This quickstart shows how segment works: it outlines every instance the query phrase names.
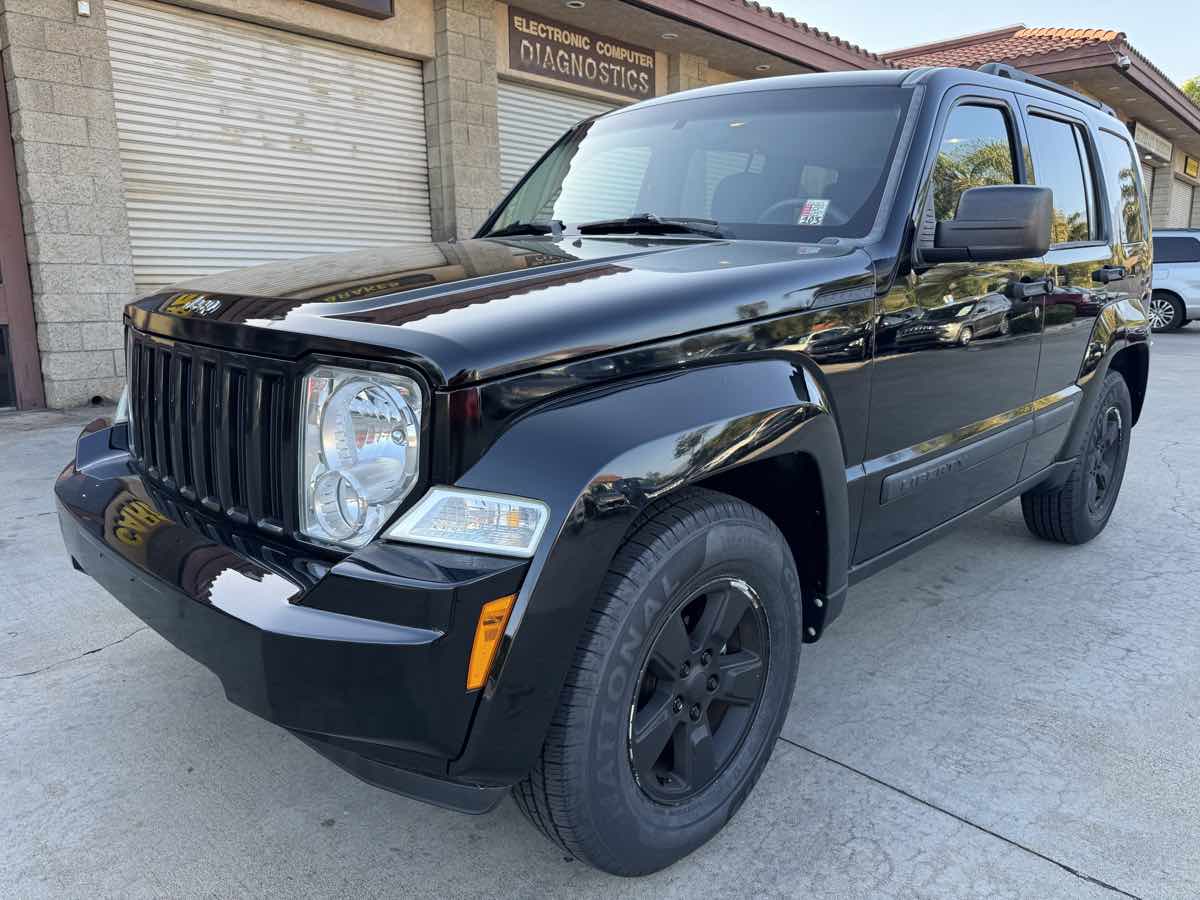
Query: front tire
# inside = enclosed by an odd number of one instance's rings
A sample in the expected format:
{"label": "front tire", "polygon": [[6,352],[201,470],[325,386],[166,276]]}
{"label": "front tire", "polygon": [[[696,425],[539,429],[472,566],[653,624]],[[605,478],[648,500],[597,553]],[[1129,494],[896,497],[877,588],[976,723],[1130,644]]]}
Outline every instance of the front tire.
{"label": "front tire", "polygon": [[801,642],[800,584],[790,550],[781,533],[763,513],[743,501],[707,490],[689,489],[655,503],[615,557],[594,606],[536,766],[513,790],[518,807],[549,839],[574,856],[612,874],[630,876],[652,873],[682,858],[713,837],[739,808],[767,763],[790,705]]}
{"label": "front tire", "polygon": [[1147,312],[1153,332],[1165,332],[1179,330],[1186,322],[1186,312],[1182,301],[1174,295],[1165,291],[1153,291],[1148,307]]}
{"label": "front tire", "polygon": [[1132,416],[1131,400],[1127,385],[1119,373],[1110,371],[1105,377],[1097,401],[1093,406],[1083,447],[1065,482],[1059,487],[1050,491],[1034,489],[1021,496],[1023,517],[1030,531],[1041,538],[1067,544],[1081,544],[1091,540],[1105,528],[1118,496],[1127,460]]}

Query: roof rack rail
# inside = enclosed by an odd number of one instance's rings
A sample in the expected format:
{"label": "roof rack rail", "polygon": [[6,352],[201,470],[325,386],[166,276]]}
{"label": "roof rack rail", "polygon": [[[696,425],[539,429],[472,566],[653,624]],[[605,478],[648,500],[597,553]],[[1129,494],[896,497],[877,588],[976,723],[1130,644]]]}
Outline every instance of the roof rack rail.
{"label": "roof rack rail", "polygon": [[1108,104],[1045,78],[1031,74],[1007,64],[996,62],[990,62],[979,66],[977,70],[982,73],[1010,79],[1037,86],[1056,93],[1067,96],[1114,116],[1115,112]]}

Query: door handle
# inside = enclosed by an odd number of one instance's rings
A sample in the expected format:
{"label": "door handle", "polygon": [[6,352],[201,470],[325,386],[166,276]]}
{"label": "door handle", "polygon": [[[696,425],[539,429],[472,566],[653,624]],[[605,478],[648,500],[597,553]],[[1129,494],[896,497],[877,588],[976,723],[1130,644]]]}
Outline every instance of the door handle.
{"label": "door handle", "polygon": [[1092,277],[1093,281],[1104,284],[1123,279],[1126,277],[1126,270],[1124,266],[1105,265],[1101,268],[1092,272]]}
{"label": "door handle", "polygon": [[1025,282],[1010,281],[1005,287],[1004,294],[1009,300],[1024,300],[1050,293],[1051,287],[1048,278],[1035,281]]}

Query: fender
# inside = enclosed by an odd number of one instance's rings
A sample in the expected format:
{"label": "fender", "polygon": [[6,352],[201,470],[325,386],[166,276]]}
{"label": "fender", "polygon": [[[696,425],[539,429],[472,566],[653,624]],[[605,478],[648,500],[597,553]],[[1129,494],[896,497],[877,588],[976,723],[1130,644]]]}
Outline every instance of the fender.
{"label": "fender", "polygon": [[505,433],[457,485],[541,499],[551,507],[551,521],[521,590],[492,674],[482,696],[462,756],[449,767],[455,778],[486,784],[511,784],[527,772],[539,753],[584,626],[609,564],[640,513],[654,500],[678,488],[744,464],[784,454],[810,453],[818,465],[825,501],[829,544],[823,581],[829,600],[842,601],[847,580],[849,517],[841,440],[816,381],[792,360],[761,358],[751,361],[687,369],[576,395],[531,414]]}
{"label": "fender", "polygon": [[[1076,382],[1081,392],[1070,427],[1056,458],[1060,461],[1072,460],[1078,456],[1086,438],[1093,408],[1108,370],[1115,365],[1126,375],[1133,401],[1134,423],[1138,420],[1144,395],[1150,343],[1150,326],[1141,301],[1134,298],[1125,298],[1108,303],[1100,310],[1087,344]],[[1060,467],[1058,473],[1038,487],[1041,491],[1059,488],[1071,472],[1068,467]],[[1134,354],[1141,357],[1135,362]]]}

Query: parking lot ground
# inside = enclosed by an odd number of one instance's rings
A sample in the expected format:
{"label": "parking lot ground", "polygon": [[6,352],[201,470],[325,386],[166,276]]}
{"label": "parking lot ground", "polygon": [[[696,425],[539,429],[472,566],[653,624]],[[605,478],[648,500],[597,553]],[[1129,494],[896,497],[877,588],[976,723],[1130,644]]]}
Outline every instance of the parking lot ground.
{"label": "parking lot ground", "polygon": [[49,488],[89,413],[0,414],[0,896],[516,896],[1111,897],[1200,897],[1200,478],[1200,325],[1155,340],[1149,398],[1134,437],[1124,487],[1108,530],[1088,546],[1069,548],[1038,542],[1025,531],[1018,504],[1010,504],[851,590],[846,613],[818,644],[805,647],[793,709],[759,786],[724,832],[693,856],[654,877],[617,880],[565,859],[526,824],[510,801],[479,819],[445,812],[363,785],[279,730],[228,704],[215,677],[167,644],[69,565],[59,535]]}

